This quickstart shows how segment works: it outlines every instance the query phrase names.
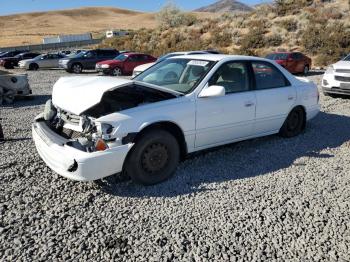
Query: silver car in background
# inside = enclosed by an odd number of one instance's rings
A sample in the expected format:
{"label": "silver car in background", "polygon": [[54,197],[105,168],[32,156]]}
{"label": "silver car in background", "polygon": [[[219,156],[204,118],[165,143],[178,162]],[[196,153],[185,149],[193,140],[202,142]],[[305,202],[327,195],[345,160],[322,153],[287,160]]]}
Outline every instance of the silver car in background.
{"label": "silver car in background", "polygon": [[19,67],[23,69],[30,70],[37,70],[41,68],[59,68],[59,60],[65,57],[65,55],[58,53],[50,53],[46,54],[40,55],[32,59],[23,60],[19,62]]}

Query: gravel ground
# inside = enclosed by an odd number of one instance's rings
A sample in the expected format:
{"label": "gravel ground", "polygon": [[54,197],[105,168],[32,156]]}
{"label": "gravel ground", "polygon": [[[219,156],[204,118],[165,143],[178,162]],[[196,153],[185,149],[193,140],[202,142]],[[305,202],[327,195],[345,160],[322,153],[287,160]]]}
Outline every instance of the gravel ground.
{"label": "gravel ground", "polygon": [[[14,107],[2,107],[0,111],[5,135],[8,140],[0,145],[0,261],[168,261],[350,261],[350,176],[349,172],[350,144],[350,100],[346,98],[332,98],[321,96],[322,112],[307,127],[306,131],[296,138],[286,139],[274,136],[237,143],[193,155],[180,165],[175,176],[165,183],[150,187],[142,187],[125,180],[110,178],[97,183],[80,183],[63,179],[46,167],[37,154],[31,138],[31,121],[43,108],[44,102],[49,98],[54,81],[67,73],[57,70],[29,72],[30,82],[34,92],[34,99],[18,101]],[[309,78],[319,83],[322,75],[314,73]]]}

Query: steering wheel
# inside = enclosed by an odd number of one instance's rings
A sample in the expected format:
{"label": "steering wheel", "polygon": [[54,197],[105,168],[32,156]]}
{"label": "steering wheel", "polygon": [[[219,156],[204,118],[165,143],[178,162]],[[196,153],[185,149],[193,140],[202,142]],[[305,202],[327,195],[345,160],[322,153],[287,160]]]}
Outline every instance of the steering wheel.
{"label": "steering wheel", "polygon": [[167,72],[164,77],[163,80],[168,81],[170,81],[178,78],[178,76],[175,72],[171,71],[169,72]]}

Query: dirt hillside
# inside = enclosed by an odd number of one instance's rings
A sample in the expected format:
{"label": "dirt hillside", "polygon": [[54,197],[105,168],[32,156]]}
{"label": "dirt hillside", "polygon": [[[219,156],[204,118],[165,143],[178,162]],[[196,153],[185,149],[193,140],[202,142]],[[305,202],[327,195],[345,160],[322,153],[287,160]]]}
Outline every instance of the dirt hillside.
{"label": "dirt hillside", "polygon": [[42,38],[48,36],[52,36],[60,34],[68,34],[92,32],[95,36],[106,30],[111,28],[116,29],[129,29],[154,28],[156,23],[154,14],[137,12],[123,9],[102,7],[89,7],[83,8],[67,10],[44,12],[28,13],[5,16],[0,16],[0,47],[27,44],[37,44],[42,42]]}

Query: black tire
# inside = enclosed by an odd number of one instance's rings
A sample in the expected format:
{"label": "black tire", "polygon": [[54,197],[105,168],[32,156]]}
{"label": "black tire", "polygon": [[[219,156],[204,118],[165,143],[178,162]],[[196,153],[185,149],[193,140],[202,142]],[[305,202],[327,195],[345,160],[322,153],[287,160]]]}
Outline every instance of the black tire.
{"label": "black tire", "polygon": [[134,146],[128,156],[124,168],[124,172],[131,177],[132,180],[136,183],[144,185],[153,185],[169,179],[175,171],[180,159],[180,150],[178,142],[174,136],[168,132],[160,129],[154,129],[143,134],[141,138],[137,140]]}
{"label": "black tire", "polygon": [[76,74],[78,74],[82,73],[83,69],[83,66],[81,64],[77,63],[76,63],[72,65],[70,71]]}
{"label": "black tire", "polygon": [[11,64],[13,63],[7,62],[4,64],[4,68],[7,69],[14,69],[14,66]]}
{"label": "black tire", "polygon": [[111,73],[113,76],[121,76],[123,73],[121,69],[122,68],[117,67],[113,69]]}
{"label": "black tire", "polygon": [[33,63],[29,65],[29,70],[36,71],[39,69],[39,68],[38,64],[34,63]]}
{"label": "black tire", "polygon": [[0,88],[0,106],[3,105],[3,100],[4,90],[1,86]]}
{"label": "black tire", "polygon": [[305,76],[308,75],[308,74],[310,70],[310,69],[309,65],[305,65],[303,71],[303,73]]}
{"label": "black tire", "polygon": [[289,138],[294,137],[300,134],[303,130],[305,126],[305,114],[302,108],[298,107],[295,107],[290,113],[284,123],[279,133],[282,137]]}

